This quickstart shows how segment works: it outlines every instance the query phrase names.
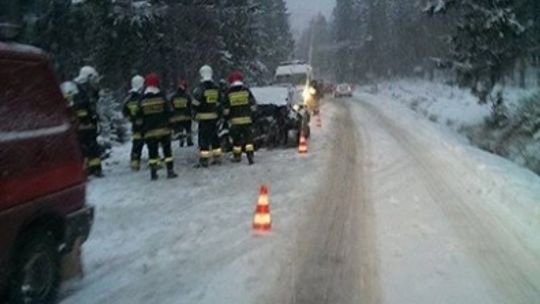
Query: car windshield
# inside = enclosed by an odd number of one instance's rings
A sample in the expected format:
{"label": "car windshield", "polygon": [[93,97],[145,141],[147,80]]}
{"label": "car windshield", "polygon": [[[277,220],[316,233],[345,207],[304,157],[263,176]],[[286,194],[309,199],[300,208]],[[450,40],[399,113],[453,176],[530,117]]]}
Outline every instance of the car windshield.
{"label": "car windshield", "polygon": [[286,84],[290,84],[298,86],[305,85],[308,79],[306,74],[289,74],[285,75],[280,75],[276,76],[276,83]]}
{"label": "car windshield", "polygon": [[540,0],[0,0],[0,304],[259,304],[349,304],[364,303],[393,304],[540,304]]}

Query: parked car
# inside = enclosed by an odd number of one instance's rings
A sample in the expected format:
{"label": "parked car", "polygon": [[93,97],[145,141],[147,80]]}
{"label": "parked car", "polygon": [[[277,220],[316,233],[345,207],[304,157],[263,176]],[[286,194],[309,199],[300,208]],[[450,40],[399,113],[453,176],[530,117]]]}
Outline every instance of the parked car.
{"label": "parked car", "polygon": [[88,237],[93,220],[93,208],[85,203],[86,181],[82,158],[68,112],[67,104],[61,93],[59,85],[46,54],[34,47],[0,41],[0,249],[0,303],[36,303],[45,304],[54,302],[61,282],[62,264],[70,254],[79,252],[80,246]]}
{"label": "parked car", "polygon": [[334,92],[334,96],[335,98],[346,97],[352,97],[353,95],[353,90],[351,86],[351,85],[343,83],[338,85],[337,85]]}

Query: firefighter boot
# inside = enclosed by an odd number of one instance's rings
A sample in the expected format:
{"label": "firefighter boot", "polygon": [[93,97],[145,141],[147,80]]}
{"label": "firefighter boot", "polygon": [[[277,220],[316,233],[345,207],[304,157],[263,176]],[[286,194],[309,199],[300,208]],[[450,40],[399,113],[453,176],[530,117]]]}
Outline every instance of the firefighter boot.
{"label": "firefighter boot", "polygon": [[221,148],[218,148],[213,150],[213,160],[211,164],[214,165],[221,165],[222,163],[222,159],[221,161],[222,156],[222,152]]}
{"label": "firefighter boot", "polygon": [[131,167],[132,171],[136,172],[139,171],[140,171],[140,160],[134,159],[131,162]]}
{"label": "firefighter boot", "polygon": [[102,166],[100,165],[96,167],[93,174],[95,177],[102,178],[104,177],[104,175],[102,171]]}
{"label": "firefighter boot", "polygon": [[183,148],[186,144],[186,135],[183,133],[182,132],[179,136],[179,144],[180,148]]}
{"label": "firefighter boot", "polygon": [[157,167],[156,165],[152,165],[150,169],[151,171],[151,180],[154,181],[158,180]]}
{"label": "firefighter boot", "polygon": [[242,147],[240,146],[234,146],[233,149],[233,162],[237,163],[241,162],[242,158]]}
{"label": "firefighter boot", "polygon": [[254,163],[254,153],[255,152],[251,151],[246,153],[247,155],[248,160],[249,164],[249,165],[253,165]]}
{"label": "firefighter boot", "polygon": [[174,167],[173,163],[167,163],[167,178],[169,179],[173,179],[178,177],[178,176],[174,171]]}
{"label": "firefighter boot", "polygon": [[199,164],[197,164],[197,167],[199,168],[203,167],[201,168],[208,168],[209,166],[209,159],[207,158],[200,158],[199,160]]}

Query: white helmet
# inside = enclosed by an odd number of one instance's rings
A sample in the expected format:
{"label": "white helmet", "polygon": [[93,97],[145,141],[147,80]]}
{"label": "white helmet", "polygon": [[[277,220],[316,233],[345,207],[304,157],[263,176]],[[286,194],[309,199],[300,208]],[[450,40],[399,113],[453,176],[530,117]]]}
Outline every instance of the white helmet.
{"label": "white helmet", "polygon": [[213,72],[212,68],[208,65],[204,65],[200,70],[199,72],[201,77],[201,81],[211,81],[213,78]]}
{"label": "white helmet", "polygon": [[76,79],[75,77],[75,82],[79,83],[80,84],[84,84],[90,81],[91,82],[97,82],[99,75],[95,69],[93,67],[89,66],[85,66],[83,67],[82,67]]}
{"label": "white helmet", "polygon": [[79,91],[76,84],[72,81],[65,81],[67,82],[63,82],[60,86],[60,88],[64,97],[68,102],[71,105],[73,101],[73,98]]}
{"label": "white helmet", "polygon": [[137,91],[141,91],[144,85],[144,79],[142,76],[138,75],[137,75],[132,78],[131,83],[132,91],[137,92]]}

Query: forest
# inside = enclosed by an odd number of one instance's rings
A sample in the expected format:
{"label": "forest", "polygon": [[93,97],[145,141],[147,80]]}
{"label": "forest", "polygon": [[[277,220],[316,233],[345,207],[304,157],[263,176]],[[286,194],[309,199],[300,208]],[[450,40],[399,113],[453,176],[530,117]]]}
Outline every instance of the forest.
{"label": "forest", "polygon": [[204,64],[211,64],[219,75],[224,77],[231,68],[241,68],[253,82],[269,81],[277,64],[289,56],[294,44],[290,29],[286,5],[283,0],[272,1],[262,0],[177,0],[150,1],[124,0],[111,1],[107,0],[7,0],[5,11],[10,11],[10,16],[18,16],[18,23],[23,25],[23,33],[19,40],[39,47],[52,54],[56,68],[61,80],[72,79],[83,65],[95,66],[102,76],[102,86],[120,92],[126,92],[132,75],[156,72],[161,75],[166,85],[172,85],[180,78],[185,78],[192,82],[196,80],[198,69]]}
{"label": "forest", "polygon": [[332,16],[328,19],[322,14],[314,18],[299,40],[297,47],[298,57],[310,58],[321,73],[340,81],[359,82],[391,77],[420,76],[433,79],[438,72],[451,77],[458,85],[471,87],[481,101],[486,102],[489,94],[495,85],[510,81],[524,88],[531,79],[540,84],[539,58],[540,26],[540,2],[536,0],[376,0],[338,0]]}

